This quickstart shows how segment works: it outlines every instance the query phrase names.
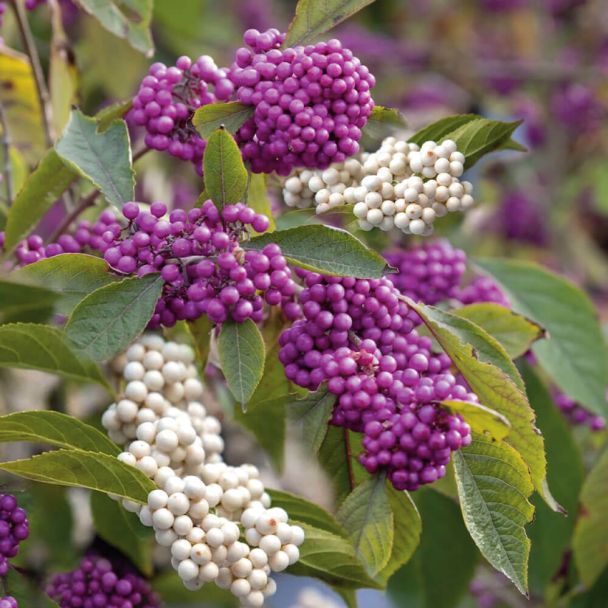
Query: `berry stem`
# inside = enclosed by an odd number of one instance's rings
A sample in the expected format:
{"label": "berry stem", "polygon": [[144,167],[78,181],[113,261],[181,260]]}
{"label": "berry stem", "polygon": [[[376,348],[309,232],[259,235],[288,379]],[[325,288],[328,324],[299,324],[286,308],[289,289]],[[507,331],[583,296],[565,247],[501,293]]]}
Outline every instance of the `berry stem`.
{"label": "berry stem", "polygon": [[[81,198],[73,210],[67,214],[63,221],[51,236],[48,242],[55,242],[60,235],[64,233],[75,220],[87,209],[93,206],[97,198],[100,194],[99,190],[95,189],[85,196]],[[133,155],[133,163],[134,163],[145,155],[150,149],[145,146]]]}
{"label": "berry stem", "polygon": [[347,469],[349,481],[350,489],[352,491],[354,490],[356,485],[353,468],[352,459],[352,451],[349,432],[348,428],[344,428],[343,431],[344,446],[345,448],[347,459]]}
{"label": "berry stem", "polygon": [[13,200],[13,185],[12,166],[10,156],[10,146],[11,144],[10,133],[8,129],[8,122],[3,104],[0,101],[0,126],[2,129],[2,138],[0,142],[2,147],[2,151],[4,160],[3,172],[3,176],[5,184],[7,206],[10,207]]}
{"label": "berry stem", "polygon": [[41,64],[40,59],[28,21],[23,6],[19,0],[10,0],[10,4],[15,16],[23,45],[31,63],[38,98],[41,108],[41,112],[46,144],[48,147],[52,147],[54,140],[52,122],[52,114],[50,100],[50,96]]}

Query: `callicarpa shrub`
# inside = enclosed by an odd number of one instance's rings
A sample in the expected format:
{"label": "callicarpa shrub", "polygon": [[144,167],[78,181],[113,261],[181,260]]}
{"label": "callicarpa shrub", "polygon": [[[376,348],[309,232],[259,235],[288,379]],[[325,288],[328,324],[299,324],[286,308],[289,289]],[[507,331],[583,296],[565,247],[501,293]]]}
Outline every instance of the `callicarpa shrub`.
{"label": "callicarpa shrub", "polygon": [[[384,608],[410,605],[415,596],[426,606],[600,606],[608,573],[606,508],[606,349],[601,326],[602,288],[601,220],[568,222],[537,194],[572,169],[540,151],[553,144],[577,154],[580,134],[589,158],[602,147],[594,138],[603,114],[598,89],[573,77],[573,58],[543,74],[548,103],[538,107],[523,95],[522,74],[538,66],[489,60],[503,52],[504,38],[491,32],[527,9],[526,3],[485,1],[465,12],[488,23],[485,43],[475,39],[474,62],[457,59],[469,48],[451,29],[462,11],[428,26],[437,7],[408,7],[423,36],[391,36],[404,16],[379,0],[356,23],[341,25],[371,1],[299,0],[288,28],[274,4],[228,0],[217,14],[209,3],[193,4],[60,2],[1,1],[0,95],[0,440],[3,444],[0,503],[0,607],[121,608],[370,606]],[[487,89],[510,103],[447,111],[455,97],[481,96]],[[553,26],[576,7],[541,3]],[[590,263],[564,264],[562,254],[583,247]],[[450,52],[415,49],[421,37]],[[452,81],[417,82],[427,71]],[[520,163],[528,164],[527,182],[519,181]],[[369,15],[382,28],[364,29]]]}

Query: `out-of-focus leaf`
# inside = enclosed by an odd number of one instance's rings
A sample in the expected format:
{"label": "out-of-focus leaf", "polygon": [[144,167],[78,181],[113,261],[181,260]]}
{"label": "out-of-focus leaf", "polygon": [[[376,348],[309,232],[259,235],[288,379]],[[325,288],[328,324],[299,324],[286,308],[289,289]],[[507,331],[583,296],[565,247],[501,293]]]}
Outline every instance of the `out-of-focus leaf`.
{"label": "out-of-focus leaf", "polygon": [[249,173],[249,181],[246,198],[246,204],[257,212],[265,215],[269,220],[269,229],[265,232],[273,232],[276,228],[276,226],[271,207],[271,203],[268,197],[266,178],[265,174],[257,174]]}

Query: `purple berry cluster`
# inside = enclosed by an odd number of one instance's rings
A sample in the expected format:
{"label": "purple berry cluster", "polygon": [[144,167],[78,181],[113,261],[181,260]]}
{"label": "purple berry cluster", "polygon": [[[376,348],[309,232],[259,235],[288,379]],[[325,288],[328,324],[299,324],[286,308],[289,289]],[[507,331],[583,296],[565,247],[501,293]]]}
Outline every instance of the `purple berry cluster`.
{"label": "purple berry cluster", "polygon": [[75,607],[92,608],[159,608],[160,600],[152,591],[148,582],[136,574],[113,564],[107,559],[96,557],[85,557],[77,569],[71,572],[56,575],[49,584],[46,591],[49,597],[58,603],[61,608],[71,608]]}
{"label": "purple berry cluster", "polygon": [[455,248],[446,240],[439,240],[412,249],[391,251],[385,254],[385,258],[389,264],[397,269],[398,273],[389,276],[396,288],[402,293],[415,301],[419,301],[429,305],[434,305],[454,297],[454,293],[460,284],[466,270],[467,260],[465,252]]}
{"label": "purple berry cluster", "polygon": [[606,419],[591,412],[563,393],[557,392],[554,397],[555,404],[569,422],[571,424],[577,426],[587,426],[593,431],[603,431],[606,427]]}
{"label": "purple berry cluster", "polygon": [[12,596],[6,596],[1,598],[0,599],[0,608],[18,608],[18,603],[16,599]]}
{"label": "purple berry cluster", "polygon": [[274,28],[262,33],[253,29],[245,32],[243,40],[246,46],[237,50],[235,62],[229,75],[236,87],[236,99],[242,103],[256,107],[253,116],[236,134],[241,145],[244,158],[250,161],[253,172],[275,172],[287,176],[294,167],[325,168],[332,163],[341,162],[358,152],[361,133],[374,106],[370,91],[375,85],[375,78],[352,52],[335,39],[313,45],[281,49],[286,36]]}
{"label": "purple berry cluster", "polygon": [[[227,101],[234,91],[233,83],[228,79],[226,71],[217,67],[210,56],[201,56],[193,62],[189,57],[182,56],[177,61],[175,66],[169,67],[161,63],[156,63],[151,66],[148,75],[144,78],[134,99],[130,117],[134,123],[146,129],[145,143],[149,148],[168,152],[175,157],[194,163],[198,172],[202,175],[202,160],[206,142],[199,135],[191,121],[194,111],[202,106],[218,101]],[[213,85],[213,92],[209,89]]]}
{"label": "purple berry cluster", "polygon": [[415,301],[430,305],[435,305],[443,301],[450,300],[464,305],[484,302],[500,304],[510,309],[510,304],[505,294],[495,282],[488,277],[476,277],[467,285],[461,285],[466,269],[467,257],[465,252],[455,248],[446,240],[427,243],[419,247],[395,250],[385,253],[385,258],[390,265],[397,269],[397,273],[388,276],[400,293],[409,297]]}
{"label": "purple berry cluster", "polygon": [[304,317],[281,334],[279,357],[290,381],[313,391],[326,381],[329,391],[337,396],[331,424],[363,433],[364,452],[359,459],[371,474],[383,469],[398,490],[412,490],[443,477],[452,451],[471,443],[470,429],[460,416],[452,414],[436,403],[446,399],[477,400],[460,379],[450,373],[451,361],[447,355],[433,353],[431,339],[418,334],[414,328],[417,317],[399,297],[399,293],[387,278],[369,280],[323,276],[312,273],[302,273],[305,286],[299,297]]}
{"label": "purple berry cluster", "polygon": [[[10,566],[9,560],[18,554],[20,543],[28,538],[29,534],[29,524],[25,510],[18,506],[17,499],[12,494],[0,494],[0,577],[4,577],[8,574]],[[3,598],[8,602],[12,598]],[[0,599],[0,608],[2,605]]]}
{"label": "purple berry cluster", "polygon": [[193,320],[205,314],[215,323],[224,323],[228,318],[240,323],[250,318],[257,322],[262,321],[264,304],[275,305],[287,304],[297,290],[286,261],[277,245],[269,244],[261,251],[244,251],[238,244],[250,228],[260,233],[268,229],[269,219],[241,203],[224,207],[220,213],[212,201],[207,201],[199,208],[172,211],[166,219],[167,207],[162,203],[153,203],[148,211],[142,211],[136,203],[127,203],[122,210],[127,226],[121,231],[111,229],[100,236],[104,242],[103,255],[108,264],[121,273],[142,276],[159,271],[165,282],[163,293],[150,323],[150,327],[173,326],[177,320]]}
{"label": "purple berry cluster", "polygon": [[501,201],[497,216],[498,229],[506,240],[519,242],[539,246],[546,245],[549,237],[546,220],[537,199],[531,197],[524,190],[506,191]]}

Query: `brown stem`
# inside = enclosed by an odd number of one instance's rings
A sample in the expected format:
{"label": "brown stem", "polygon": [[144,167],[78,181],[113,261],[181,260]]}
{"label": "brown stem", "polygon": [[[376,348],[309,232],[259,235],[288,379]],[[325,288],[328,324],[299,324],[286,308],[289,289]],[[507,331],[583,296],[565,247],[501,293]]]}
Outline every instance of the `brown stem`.
{"label": "brown stem", "polygon": [[12,166],[10,156],[10,144],[11,146],[10,133],[8,127],[8,122],[3,104],[0,101],[0,126],[2,129],[2,138],[1,142],[4,160],[3,172],[3,176],[5,184],[7,205],[10,207],[13,201],[13,185]]}
{"label": "brown stem", "polygon": [[352,459],[352,452],[349,433],[348,429],[344,428],[343,431],[344,445],[346,453],[347,459],[347,469],[350,488],[351,492],[355,487],[356,486],[353,468]]}
{"label": "brown stem", "polygon": [[23,4],[18,0],[9,0],[12,8],[15,15],[22,42],[30,61],[35,82],[38,99],[41,107],[41,111],[46,143],[47,147],[52,147],[54,141],[50,97],[40,59],[28,21]]}
{"label": "brown stem", "polygon": [[[54,242],[60,235],[64,233],[71,224],[87,209],[93,206],[97,198],[100,194],[99,190],[95,189],[85,196],[81,198],[73,210],[67,214],[63,221],[54,232],[49,239],[49,242]],[[150,149],[145,146],[133,155],[133,163],[134,163],[145,155]]]}

